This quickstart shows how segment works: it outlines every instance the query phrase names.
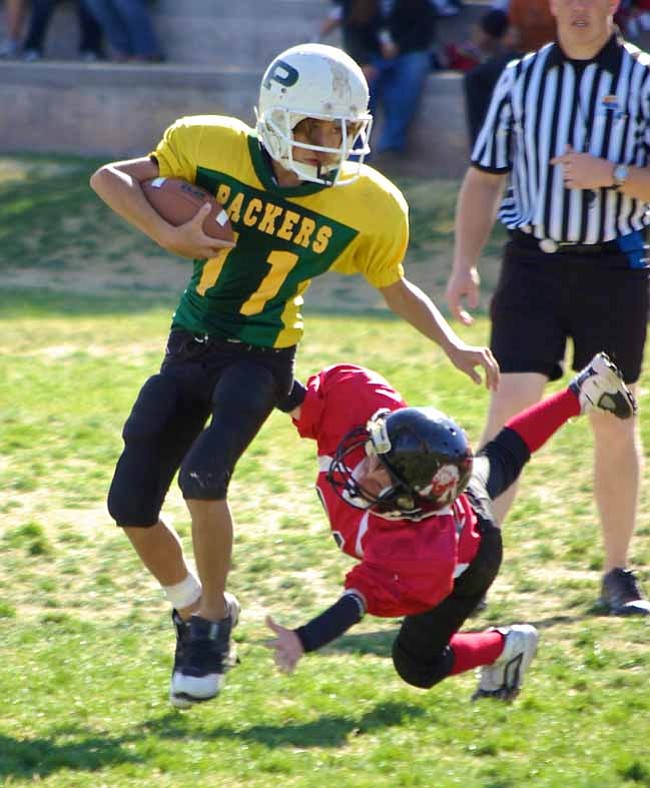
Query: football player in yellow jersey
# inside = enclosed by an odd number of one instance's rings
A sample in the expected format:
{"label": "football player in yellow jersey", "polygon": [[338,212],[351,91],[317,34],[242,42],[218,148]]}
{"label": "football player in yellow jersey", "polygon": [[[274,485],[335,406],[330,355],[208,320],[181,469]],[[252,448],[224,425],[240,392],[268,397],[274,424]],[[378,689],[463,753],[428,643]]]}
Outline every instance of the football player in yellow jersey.
{"label": "football player in yellow jersey", "polygon": [[[168,251],[194,260],[193,274],[174,315],[162,370],[145,382],[123,430],[124,450],[117,464],[108,499],[109,512],[126,533],[146,567],[161,584],[173,608],[177,642],[169,699],[180,708],[215,697],[233,660],[231,633],[240,612],[236,598],[224,590],[231,557],[233,524],[226,491],[236,463],[269,414],[291,389],[295,349],[302,333],[301,298],[312,278],[329,270],[361,274],[382,293],[390,309],[443,348],[453,364],[476,381],[496,388],[499,370],[488,348],[468,346],[454,333],[428,297],[404,277],[402,262],[408,243],[408,205],[395,185],[362,162],[369,149],[368,87],[359,66],[338,48],[311,44],[291,48],[274,59],[262,78],[255,130],[232,118],[209,116],[182,119],[172,125],[149,156],[104,165],[91,177],[91,186],[112,209]],[[207,205],[182,227],[169,225],[149,206],[139,183],[159,176],[178,177],[208,188],[226,208],[236,235],[235,245],[213,240],[202,231]],[[198,577],[188,568],[177,534],[159,518],[163,501],[175,472],[191,516],[193,548]]]}

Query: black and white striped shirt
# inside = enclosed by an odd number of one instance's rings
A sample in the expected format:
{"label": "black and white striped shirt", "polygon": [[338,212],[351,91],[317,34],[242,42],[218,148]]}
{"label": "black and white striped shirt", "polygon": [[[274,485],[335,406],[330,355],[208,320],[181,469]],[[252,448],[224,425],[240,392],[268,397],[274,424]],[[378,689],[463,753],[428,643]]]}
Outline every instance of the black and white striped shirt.
{"label": "black and white striped shirt", "polygon": [[640,167],[647,167],[650,150],[650,56],[614,35],[593,60],[577,61],[568,59],[556,43],[508,64],[495,89],[487,116],[472,153],[472,164],[480,169],[496,173],[510,172],[509,185],[499,211],[499,219],[510,229],[520,229],[538,238],[567,243],[597,244],[638,231],[650,223],[650,206],[611,189],[581,190],[564,189],[561,166],[550,165],[550,159],[565,152],[566,146],[617,163]]}

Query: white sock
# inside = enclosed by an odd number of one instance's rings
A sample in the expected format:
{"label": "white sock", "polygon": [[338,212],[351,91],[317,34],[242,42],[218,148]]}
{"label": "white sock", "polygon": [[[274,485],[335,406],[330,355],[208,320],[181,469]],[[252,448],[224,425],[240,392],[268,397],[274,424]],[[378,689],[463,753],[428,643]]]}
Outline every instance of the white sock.
{"label": "white sock", "polygon": [[202,588],[200,583],[196,577],[190,571],[182,582],[169,586],[161,586],[168,600],[175,609],[182,609],[188,607],[200,599],[202,592]]}

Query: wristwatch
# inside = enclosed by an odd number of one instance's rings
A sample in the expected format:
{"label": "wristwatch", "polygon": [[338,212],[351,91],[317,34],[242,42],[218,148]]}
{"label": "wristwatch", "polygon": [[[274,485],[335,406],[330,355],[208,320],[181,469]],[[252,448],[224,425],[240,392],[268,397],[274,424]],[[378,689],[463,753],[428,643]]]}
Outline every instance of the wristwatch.
{"label": "wristwatch", "polygon": [[613,184],[612,189],[619,190],[625,184],[629,176],[629,167],[625,164],[619,164],[614,167],[612,175],[613,177]]}

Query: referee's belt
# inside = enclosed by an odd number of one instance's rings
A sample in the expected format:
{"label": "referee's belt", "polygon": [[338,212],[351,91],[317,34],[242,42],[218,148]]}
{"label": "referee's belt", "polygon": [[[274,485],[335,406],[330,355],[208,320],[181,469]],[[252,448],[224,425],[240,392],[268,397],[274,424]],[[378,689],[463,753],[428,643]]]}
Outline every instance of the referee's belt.
{"label": "referee's belt", "polygon": [[508,230],[509,235],[514,244],[518,247],[543,252],[549,254],[562,254],[591,256],[605,253],[610,254],[623,252],[615,239],[598,244],[578,244],[552,241],[552,239],[539,239],[520,230]]}

